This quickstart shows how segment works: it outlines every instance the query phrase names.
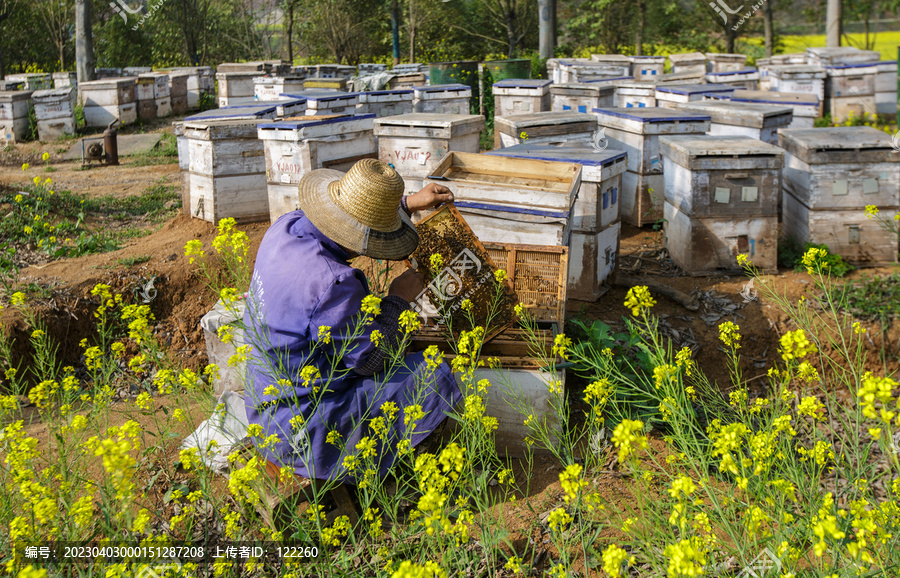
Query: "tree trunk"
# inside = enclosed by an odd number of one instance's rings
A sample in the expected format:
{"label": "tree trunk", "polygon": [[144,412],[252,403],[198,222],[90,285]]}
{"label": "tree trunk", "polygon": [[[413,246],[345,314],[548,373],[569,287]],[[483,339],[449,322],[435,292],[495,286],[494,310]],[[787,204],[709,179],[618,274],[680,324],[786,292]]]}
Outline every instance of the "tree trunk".
{"label": "tree trunk", "polygon": [[[0,79],[5,79],[5,63],[4,52],[2,48],[3,35],[0,31]],[[7,7],[6,11],[0,12],[0,28],[2,28],[2,24],[10,15],[11,8]]]}
{"label": "tree trunk", "polygon": [[730,54],[735,52],[735,43],[737,32],[732,30],[731,27],[726,25],[725,31],[726,39],[726,45],[725,52]]}
{"label": "tree trunk", "polygon": [[763,4],[764,32],[766,57],[771,57],[774,52],[774,27],[773,10],[772,3],[776,0],[769,0]]}
{"label": "tree trunk", "polygon": [[75,34],[76,56],[76,70],[78,83],[94,80],[94,55],[92,37],[92,25],[91,0],[76,0],[75,7],[76,30]]}
{"label": "tree trunk", "polygon": [[395,67],[399,64],[400,60],[399,35],[399,17],[398,0],[392,0],[391,10],[393,57],[393,66]]}
{"label": "tree trunk", "polygon": [[636,9],[638,17],[637,25],[635,33],[635,56],[643,56],[642,48],[645,22],[645,18],[646,2],[643,0],[637,0],[637,9]]}
{"label": "tree trunk", "polygon": [[286,37],[287,59],[292,65],[293,63],[292,36],[294,20],[294,3],[292,0],[288,2],[288,8],[286,28]]}
{"label": "tree trunk", "polygon": [[842,28],[841,21],[842,17],[841,12],[841,0],[827,0],[826,36],[826,47],[837,47],[841,46],[841,38]]}
{"label": "tree trunk", "polygon": [[416,28],[415,5],[413,0],[410,0],[409,5],[409,28],[410,44],[409,49],[410,59],[410,63],[416,62],[415,57],[416,57],[415,50]]}
{"label": "tree trunk", "polygon": [[512,59],[515,53],[517,42],[517,38],[515,32],[515,13],[509,10],[505,15],[508,43],[508,49],[507,58]]}

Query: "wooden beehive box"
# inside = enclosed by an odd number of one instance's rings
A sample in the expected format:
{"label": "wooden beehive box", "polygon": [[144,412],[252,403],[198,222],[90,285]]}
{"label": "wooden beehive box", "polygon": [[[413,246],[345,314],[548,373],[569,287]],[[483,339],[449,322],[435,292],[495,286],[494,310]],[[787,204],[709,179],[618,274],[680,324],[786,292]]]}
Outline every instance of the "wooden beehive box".
{"label": "wooden beehive box", "polygon": [[560,61],[559,64],[561,82],[569,83],[594,81],[606,79],[621,79],[629,76],[630,64],[626,62],[618,64],[604,64],[593,61],[580,62],[572,61]]}
{"label": "wooden beehive box", "polygon": [[657,84],[700,84],[706,82],[706,72],[693,71],[691,72],[669,73],[663,75],[656,80]]}
{"label": "wooden beehive box", "polygon": [[631,66],[629,74],[633,76],[635,81],[642,80],[654,80],[664,73],[665,61],[665,56],[627,56]]}
{"label": "wooden beehive box", "polygon": [[223,107],[238,104],[245,104],[251,102],[255,99],[254,88],[254,78],[265,74],[261,71],[223,72],[221,64],[215,76],[218,88],[218,101],[219,107]]}
{"label": "wooden beehive box", "polygon": [[142,74],[150,73],[152,71],[152,67],[146,66],[133,66],[131,67],[124,67],[122,70],[122,74],[125,76],[138,76]]}
{"label": "wooden beehive box", "polygon": [[591,54],[591,61],[595,62],[601,65],[612,66],[618,67],[622,71],[623,75],[628,75],[630,70],[630,62],[629,57],[619,54]]}
{"label": "wooden beehive box", "polygon": [[135,82],[135,98],[137,106],[137,113],[139,119],[146,120],[150,120],[157,117],[156,102],[154,91],[155,78],[148,75],[142,75],[137,78]]}
{"label": "wooden beehive box", "polygon": [[252,62],[236,63],[220,63],[216,69],[218,74],[226,73],[230,74],[237,73],[250,73],[260,75],[270,72],[272,67],[272,63],[264,61],[250,61]]}
{"label": "wooden beehive box", "polygon": [[412,88],[425,85],[427,81],[426,74],[419,72],[412,72],[408,73],[400,73],[395,75],[388,83],[388,89],[392,90],[401,89]]}
{"label": "wooden beehive box", "polygon": [[374,124],[375,135],[378,139],[378,153],[379,159],[393,166],[410,184],[410,188],[416,188],[412,181],[420,181],[429,175],[449,151],[475,153],[479,152],[479,142],[480,134],[484,127],[484,117],[480,115],[461,115],[414,113],[377,119]]}
{"label": "wooden beehive box", "polygon": [[876,112],[875,95],[875,79],[877,72],[877,63],[866,63],[864,64],[848,64],[826,67],[825,92],[824,104],[826,113],[829,113],[835,122],[840,122],[847,119],[851,114],[860,117],[865,113],[872,115]]}
{"label": "wooden beehive box", "polygon": [[282,215],[299,208],[299,194],[297,185],[303,176],[314,169],[325,168],[346,171],[360,159],[377,157],[377,145],[373,130],[374,115],[336,115],[332,116],[302,116],[273,123],[263,123],[258,126],[258,137],[265,145],[265,169],[268,197],[269,217],[272,222]]}
{"label": "wooden beehive box", "polygon": [[257,77],[253,79],[254,85],[254,95],[257,100],[266,101],[272,101],[287,98],[285,95],[299,92],[304,90],[304,84],[305,76],[299,75],[294,75],[290,76],[269,76]]}
{"label": "wooden beehive box", "polygon": [[730,96],[735,91],[735,87],[727,85],[707,84],[661,84],[656,87],[656,98],[658,107],[669,108],[674,108],[677,103],[682,103],[696,101],[700,101],[715,97],[720,98]]}
{"label": "wooden beehive box", "polygon": [[821,117],[821,102],[814,95],[802,94],[793,94],[776,92],[760,91],[736,90],[731,97],[731,101],[757,104],[790,106],[793,110],[793,117],[789,128],[812,128],[816,118]]}
{"label": "wooden beehive box", "polygon": [[877,73],[875,81],[875,96],[877,115],[889,118],[896,118],[897,114],[897,109],[898,67],[896,59],[891,61],[879,61],[877,64]]}
{"label": "wooden beehive box", "polygon": [[187,84],[189,73],[182,71],[173,71],[169,76],[169,85],[171,104],[171,108],[172,114],[178,116],[186,114],[188,109],[188,95]]}
{"label": "wooden beehive box", "polygon": [[572,83],[568,84],[550,85],[550,110],[554,112],[570,112],[590,113],[593,108],[612,106],[615,94],[615,86],[603,83]]}
{"label": "wooden beehive box", "polygon": [[577,141],[590,142],[598,128],[596,115],[568,111],[566,112],[546,112],[512,115],[505,117],[495,117],[495,131],[494,148],[500,148],[528,142],[534,144],[538,143],[571,142]]}
{"label": "wooden beehive box", "polygon": [[807,63],[823,66],[844,65],[870,63],[877,62],[880,58],[880,53],[876,51],[862,50],[854,47],[846,46],[841,47],[827,47],[807,48],[805,54]]}
{"label": "wooden beehive box", "polygon": [[826,72],[825,68],[817,65],[782,65],[770,67],[768,71],[770,90],[779,92],[815,95],[821,102],[825,96],[825,84]]}
{"label": "wooden beehive box", "polygon": [[245,120],[200,120],[185,121],[184,126],[188,149],[190,180],[190,214],[194,217],[216,223],[224,218],[232,217],[239,222],[267,221],[269,216],[265,169],[265,156],[263,142],[257,138],[259,119]]}
{"label": "wooden beehive box", "polygon": [[464,115],[470,112],[470,100],[472,93],[471,87],[461,84],[446,84],[442,85],[416,86],[413,89],[414,93],[413,108],[416,113],[449,114]]}
{"label": "wooden beehive box", "polygon": [[82,104],[86,127],[105,127],[115,120],[119,120],[122,126],[132,124],[137,118],[137,107],[135,101],[135,77],[111,78],[103,80],[84,82],[78,84],[79,99]]}
{"label": "wooden beehive box", "polygon": [[664,159],[665,199],[680,212],[690,217],[734,217],[777,216],[778,201],[782,187],[782,170],[784,163],[784,151],[778,147],[744,136],[679,135],[660,137],[660,152]]}
{"label": "wooden beehive box", "polygon": [[74,89],[77,85],[77,76],[75,72],[67,72],[56,72],[52,73],[53,87],[57,89],[70,87]]}
{"label": "wooden beehive box", "polygon": [[691,53],[670,54],[669,57],[672,72],[676,74],[681,73],[706,73],[708,60],[705,54],[697,52]]}
{"label": "wooden beehive box", "polygon": [[793,119],[793,108],[785,106],[766,105],[725,100],[713,100],[680,104],[679,109],[687,111],[711,116],[710,135],[726,135],[747,136],[772,145],[778,145],[778,130],[789,127]]}
{"label": "wooden beehive box", "polygon": [[356,108],[359,102],[359,93],[346,93],[336,92],[332,94],[328,94],[324,92],[307,95],[307,107],[306,114],[312,116],[320,115],[351,114],[355,113]]}
{"label": "wooden beehive box", "polygon": [[760,74],[758,70],[754,68],[748,68],[735,71],[711,72],[706,74],[706,79],[708,83],[717,84],[722,84],[733,87],[736,89],[757,90],[759,83]]}
{"label": "wooden beehive box", "polygon": [[848,210],[862,213],[866,204],[888,209],[900,207],[900,156],[893,150],[891,136],[871,127],[861,126],[786,130],[780,132],[780,145],[787,152],[784,172],[785,190],[811,210]]}
{"label": "wooden beehive box", "polygon": [[327,90],[339,92],[347,92],[349,84],[348,80],[343,78],[307,78],[303,83],[304,90]]}
{"label": "wooden beehive box", "polygon": [[453,190],[455,203],[479,238],[486,242],[509,242],[523,244],[562,246],[568,243],[570,213],[581,181],[581,169],[579,165],[548,161],[452,152],[445,156],[428,178],[439,180]]}
{"label": "wooden beehive box", "polygon": [[743,54],[715,53],[706,53],[706,57],[709,63],[708,70],[713,73],[730,72],[738,71],[744,69],[746,64],[747,56]]}
{"label": "wooden beehive box", "polygon": [[258,120],[273,119],[276,117],[276,107],[272,105],[258,105],[254,106],[235,106],[209,110],[195,114],[185,118],[185,122],[197,122],[221,120],[226,121],[249,120],[260,119]]}
{"label": "wooden beehive box", "polygon": [[605,107],[601,106],[595,108],[635,108],[656,107],[656,98],[655,94],[657,86],[655,82],[618,81],[614,83],[615,89],[614,105]]}
{"label": "wooden beehive box", "polygon": [[360,93],[360,97],[357,109],[357,114],[373,114],[378,117],[394,116],[413,113],[414,109],[413,101],[415,92],[411,89],[403,89],[401,90],[387,90],[366,92]]}
{"label": "wooden beehive box", "polygon": [[509,79],[495,82],[492,87],[495,105],[494,112],[495,116],[507,116],[513,114],[540,112],[550,110],[551,98],[550,89],[551,81],[543,79]]}
{"label": "wooden beehive box", "polygon": [[29,113],[31,106],[32,91],[2,91],[0,95],[0,128],[4,140],[9,143],[15,143],[23,141],[27,137],[29,122]]}
{"label": "wooden beehive box", "polygon": [[17,81],[24,81],[24,90],[32,91],[41,90],[47,90],[53,88],[52,78],[50,73],[22,73],[18,74],[12,74],[6,75],[6,79]]}
{"label": "wooden beehive box", "polygon": [[275,118],[281,118],[292,117],[300,115],[305,115],[307,110],[307,101],[306,97],[291,97],[273,101],[258,101],[248,104],[236,105],[218,109],[222,111],[233,110],[240,111],[241,109],[262,110],[274,110]]}
{"label": "wooden beehive box", "polygon": [[15,91],[22,91],[24,88],[24,81],[18,80],[11,80],[7,78],[0,80],[0,92]]}
{"label": "wooden beehive box", "polygon": [[75,135],[74,96],[74,87],[39,91],[35,91],[32,95],[40,140],[45,141],[54,140],[64,135]]}

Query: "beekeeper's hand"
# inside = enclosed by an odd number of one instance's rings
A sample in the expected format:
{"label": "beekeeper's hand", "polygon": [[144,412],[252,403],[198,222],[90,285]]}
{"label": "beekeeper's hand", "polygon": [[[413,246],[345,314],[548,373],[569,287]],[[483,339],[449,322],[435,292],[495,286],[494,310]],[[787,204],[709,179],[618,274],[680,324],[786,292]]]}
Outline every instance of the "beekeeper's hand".
{"label": "beekeeper's hand", "polygon": [[411,303],[415,301],[419,295],[424,289],[424,280],[421,274],[412,269],[408,269],[391,283],[388,294],[400,297]]}
{"label": "beekeeper's hand", "polygon": [[453,200],[453,195],[450,189],[443,185],[434,182],[430,182],[418,192],[407,197],[407,207],[410,212],[431,209]]}

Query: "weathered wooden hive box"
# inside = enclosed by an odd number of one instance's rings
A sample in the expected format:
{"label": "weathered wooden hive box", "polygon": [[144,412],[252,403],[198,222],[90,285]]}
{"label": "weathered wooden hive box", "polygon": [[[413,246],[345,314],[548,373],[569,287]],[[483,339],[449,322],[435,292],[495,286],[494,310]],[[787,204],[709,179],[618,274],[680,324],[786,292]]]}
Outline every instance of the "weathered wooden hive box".
{"label": "weathered wooden hive box", "polygon": [[806,62],[823,66],[846,65],[870,63],[876,62],[880,60],[880,53],[876,51],[863,50],[853,47],[843,46],[841,47],[827,47],[807,48],[805,53],[806,57]]}
{"label": "weathered wooden hive box", "polygon": [[310,76],[314,78],[326,78],[349,79],[357,74],[357,68],[354,66],[338,64],[320,64],[310,68]]}
{"label": "weathered wooden hive box", "polygon": [[567,59],[557,61],[556,78],[552,79],[556,83],[566,83],[585,82],[610,78],[620,78],[629,76],[628,71],[631,65],[627,61],[623,64],[604,64],[588,59]]}
{"label": "weathered wooden hive box", "polygon": [[[238,112],[242,109],[248,109],[255,112],[264,110],[268,111],[273,109],[275,118],[281,118],[290,117],[307,114],[307,97],[291,96],[280,100],[270,101],[256,101],[252,103],[235,105],[218,109],[218,110],[223,111],[233,110]],[[258,113],[256,117],[262,117]]]}
{"label": "weathered wooden hive box", "polygon": [[149,74],[154,80],[154,96],[156,107],[156,115],[160,118],[166,117],[172,114],[170,82],[168,74],[160,72],[154,72]]}
{"label": "weathered wooden hive box", "polygon": [[856,265],[870,266],[897,262],[897,238],[883,231],[875,220],[866,219],[865,206],[876,205],[881,213],[889,218],[896,214],[900,203],[900,156],[893,150],[891,136],[873,128],[861,126],[780,131],[780,143],[786,152],[784,179],[783,224],[785,233],[800,242],[824,243],[834,252]]}
{"label": "weathered wooden hive box", "polygon": [[701,84],[706,82],[706,72],[698,71],[693,71],[674,73],[670,73],[664,74],[655,81],[659,84]]}
{"label": "weathered wooden hive box", "polygon": [[570,84],[550,85],[550,97],[551,103],[550,110],[554,112],[563,112],[570,111],[584,113],[590,113],[593,108],[612,106],[615,95],[615,86],[610,84],[590,83],[570,83]]}
{"label": "weathered wooden hive box", "polygon": [[778,129],[790,127],[793,116],[793,108],[785,106],[766,105],[725,100],[714,100],[680,104],[679,109],[711,116],[710,135],[744,135],[774,145],[778,146]]}
{"label": "weathered wooden hive box", "polygon": [[259,75],[270,73],[272,70],[272,63],[265,61],[250,61],[252,62],[234,63],[221,63],[216,67],[217,73],[255,73]]}
{"label": "weathered wooden hive box", "polygon": [[58,89],[70,87],[74,88],[77,87],[77,76],[75,72],[67,72],[56,72],[52,73],[53,87]]}
{"label": "weathered wooden hive box", "polygon": [[138,76],[144,74],[150,73],[152,71],[152,67],[146,66],[134,66],[130,67],[123,67],[122,72],[123,76]]}
{"label": "weathered wooden hive box", "polygon": [[824,104],[826,113],[830,114],[836,123],[845,120],[852,114],[860,118],[865,113],[872,114],[876,113],[875,92],[875,78],[878,72],[876,63],[866,63],[862,64],[849,64],[826,67],[825,96]]}
{"label": "weathered wooden hive box", "polygon": [[592,54],[590,59],[600,65],[611,66],[617,67],[621,71],[622,75],[629,75],[631,63],[628,56],[617,54]]}
{"label": "weathered wooden hive box", "polygon": [[595,108],[635,108],[656,107],[656,88],[657,84],[655,82],[621,81],[614,82],[615,90],[615,98],[612,106],[600,106]]}
{"label": "weathered wooden hive box", "polygon": [[739,71],[745,68],[746,64],[747,56],[743,54],[723,53],[706,53],[705,55],[708,61],[708,71],[715,73],[730,72]]}
{"label": "weathered wooden hive box", "polygon": [[75,121],[74,110],[75,104],[74,87],[67,88],[35,91],[32,96],[39,137],[43,141],[55,140],[64,135],[75,135]]}
{"label": "weathered wooden hive box", "polygon": [[814,95],[806,94],[794,94],[765,91],[758,91],[736,90],[729,100],[744,103],[769,105],[788,106],[794,110],[791,124],[788,128],[812,128],[816,118],[821,117],[821,102]]}
{"label": "weathered wooden hive box", "polygon": [[567,245],[570,231],[570,215],[581,180],[581,167],[576,164],[454,152],[445,156],[429,177],[447,185],[454,193],[455,204],[480,240],[487,242],[507,242],[523,244],[560,246]]}
{"label": "weathered wooden hive box", "polygon": [[86,127],[105,127],[118,118],[122,126],[134,123],[137,118],[137,106],[135,102],[135,84],[136,78],[131,77],[82,82],[78,86],[79,99],[82,104]]}
{"label": "weathered wooden hive box", "polygon": [[898,84],[898,71],[897,60],[891,61],[879,61],[877,64],[877,73],[875,83],[875,97],[877,113],[880,116],[885,116],[889,118],[896,118],[898,96],[897,92]]}
{"label": "weathered wooden hive box", "polygon": [[258,124],[258,137],[265,145],[265,170],[268,195],[269,219],[273,222],[283,214],[298,209],[298,183],[303,176],[312,170],[322,168],[346,171],[357,161],[364,158],[374,158],[377,154],[376,139],[373,132],[374,115],[337,115],[333,116],[303,116],[272,123]]}
{"label": "weathered wooden hive box", "polygon": [[307,105],[306,114],[312,116],[320,115],[351,114],[355,113],[359,100],[359,93],[353,93],[339,92],[327,93],[322,91],[314,94],[306,93]]}
{"label": "weathered wooden hive box", "polygon": [[201,120],[185,121],[184,128],[188,149],[190,181],[190,216],[215,223],[228,216],[239,222],[267,221],[269,217],[266,181],[264,144],[257,136],[257,128],[261,120]]}
{"label": "weathered wooden hive box", "polygon": [[582,165],[581,183],[569,216],[571,234],[569,244],[568,295],[573,298],[589,301],[596,300],[602,294],[601,285],[614,270],[619,244],[620,219],[619,202],[622,175],[626,168],[626,152],[611,149],[599,152],[584,143],[574,143],[562,146],[522,144],[493,151],[485,154]]}
{"label": "weathered wooden hive box", "polygon": [[672,73],[697,73],[706,74],[708,65],[708,60],[705,54],[698,52],[689,53],[671,54],[668,57],[671,64]]}
{"label": "weathered wooden hive box", "polygon": [[745,68],[740,70],[717,72],[710,72],[706,74],[706,79],[708,83],[717,84],[721,84],[733,87],[737,89],[756,90],[759,84],[760,74],[758,70],[754,68]]}
{"label": "weathered wooden hive box", "polygon": [[756,65],[760,73],[760,77],[759,90],[766,91],[771,89],[771,77],[769,73],[770,69],[774,66],[795,65],[806,65],[810,64],[809,58],[806,52],[801,52],[797,53],[791,53],[776,55],[766,58],[756,59]]}
{"label": "weathered wooden hive box", "polygon": [[711,117],[674,109],[647,107],[635,108],[595,109],[594,113],[598,116],[600,126],[604,128],[611,147],[627,152],[627,170],[622,176],[621,202],[620,212],[623,220],[638,227],[655,222],[663,217],[664,186],[663,167],[659,149],[659,136],[664,135],[703,134],[709,130]]}
{"label": "weathered wooden hive box", "polygon": [[29,91],[53,89],[52,77],[50,73],[20,73],[6,75],[7,80],[16,80],[24,82],[24,89]]}
{"label": "weathered wooden hive box", "polygon": [[378,63],[359,63],[358,66],[358,70],[360,75],[373,75],[387,70],[387,65]]}
{"label": "weathered wooden hive box", "polygon": [[257,77],[253,79],[254,87],[254,95],[257,100],[269,101],[281,99],[283,94],[287,94],[296,93],[304,90],[304,81],[306,77],[301,75],[292,75],[290,76],[267,76]]}
{"label": "weathered wooden hive box", "polygon": [[770,79],[770,90],[778,92],[815,95],[821,102],[825,97],[825,85],[826,71],[824,67],[816,65],[783,65],[771,67],[768,72]]}
{"label": "weathered wooden hive box", "polygon": [[171,103],[171,110],[172,114],[178,116],[186,114],[188,109],[188,90],[187,88],[189,73],[185,71],[173,71],[169,73],[169,87]]}
{"label": "weathered wooden hive box", "polygon": [[135,87],[135,94],[138,110],[138,117],[142,119],[151,119],[171,115],[171,95],[169,85],[169,78],[167,74],[155,73],[149,73],[138,76]]}
{"label": "weathered wooden hive box", "polygon": [[364,92],[360,93],[357,108],[357,114],[373,114],[377,117],[382,117],[409,114],[414,111],[414,91],[411,89],[402,89],[400,90],[387,90]]}
{"label": "weathered wooden hive box", "polygon": [[666,247],[675,262],[689,275],[703,275],[726,271],[738,273],[742,271],[736,260],[738,254],[746,254],[758,268],[765,272],[777,272],[778,204],[784,153],[777,147],[743,136],[688,135],[660,137],[660,149],[664,158],[666,186],[665,215]]}
{"label": "weathered wooden hive box", "polygon": [[735,86],[712,84],[685,84],[681,85],[671,84],[662,84],[657,86],[655,94],[658,107],[669,108],[675,108],[676,103],[681,103],[706,100],[712,98],[724,98],[732,95],[735,90]]}
{"label": "weathered wooden hive box", "polygon": [[411,72],[407,73],[397,73],[388,83],[388,89],[392,90],[412,88],[426,85],[427,79],[426,74],[419,72]]}
{"label": "weathered wooden hive box", "polygon": [[499,148],[527,142],[533,144],[539,143],[590,142],[598,128],[596,116],[589,113],[580,113],[571,111],[561,112],[550,112],[511,115],[506,117],[495,117],[495,130],[494,147]]}
{"label": "weathered wooden hive box", "polygon": [[450,151],[473,153],[479,152],[479,139],[485,120],[483,116],[464,114],[460,115],[413,113],[376,119],[374,125],[375,135],[378,139],[378,159],[392,165],[405,180],[408,190],[418,191],[421,187],[423,179],[430,175],[441,160]]}
{"label": "weathered wooden hive box", "polygon": [[631,66],[629,74],[633,76],[635,80],[653,80],[664,73],[665,61],[665,56],[627,56]]}
{"label": "weathered wooden hive box", "polygon": [[187,73],[187,104],[188,110],[195,110],[200,107],[200,100],[205,96],[214,94],[215,90],[215,78],[213,69],[210,67],[184,67],[180,68],[172,69],[172,72]]}
{"label": "weathered wooden hive box", "polygon": [[413,88],[414,94],[413,106],[416,113],[451,114],[461,115],[468,114],[470,110],[469,105],[473,90],[469,86],[462,84],[446,84],[442,85],[416,86]]}
{"label": "weathered wooden hive box", "polygon": [[495,116],[506,116],[514,114],[548,111],[551,109],[551,98],[550,89],[552,81],[543,79],[509,79],[496,82],[492,86],[495,106],[494,111]]}
{"label": "weathered wooden hive box", "polygon": [[24,90],[25,81],[19,80],[10,80],[9,78],[0,80],[0,91],[4,92],[11,91],[20,91]]}
{"label": "weathered wooden hive box", "polygon": [[32,91],[1,91],[0,96],[0,131],[2,131],[2,138],[8,143],[15,143],[24,141],[28,134],[29,120],[29,114],[31,107],[31,101]]}
{"label": "weathered wooden hive box", "polygon": [[189,148],[187,139],[185,135],[184,121],[177,121],[172,123],[173,129],[173,135],[175,136],[178,156],[178,162],[182,185],[181,191],[182,209],[182,213],[186,214],[190,214],[190,175]]}
{"label": "weathered wooden hive box", "polygon": [[265,74],[265,71],[261,71],[223,72],[221,64],[215,76],[218,88],[218,101],[219,107],[223,107],[231,105],[252,103],[255,99],[255,90],[254,79]]}

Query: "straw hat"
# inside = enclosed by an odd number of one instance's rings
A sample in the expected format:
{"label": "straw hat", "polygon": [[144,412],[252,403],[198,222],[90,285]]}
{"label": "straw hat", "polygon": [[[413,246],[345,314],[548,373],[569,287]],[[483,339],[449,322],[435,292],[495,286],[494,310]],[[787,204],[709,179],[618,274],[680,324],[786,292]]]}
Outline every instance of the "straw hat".
{"label": "straw hat", "polygon": [[405,189],[404,182],[398,173],[390,166],[375,159],[367,158],[356,162],[346,174],[330,169],[316,169],[303,176],[299,184],[299,207],[319,230],[334,242],[353,252],[375,258],[388,259],[402,259],[410,255],[418,245],[418,236],[414,226],[407,215],[399,207]]}

